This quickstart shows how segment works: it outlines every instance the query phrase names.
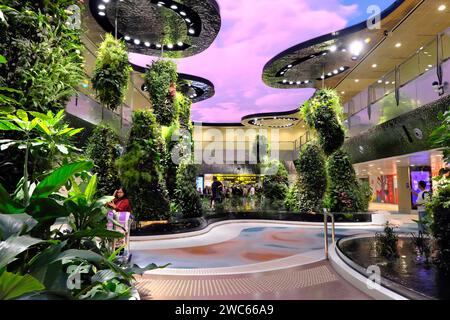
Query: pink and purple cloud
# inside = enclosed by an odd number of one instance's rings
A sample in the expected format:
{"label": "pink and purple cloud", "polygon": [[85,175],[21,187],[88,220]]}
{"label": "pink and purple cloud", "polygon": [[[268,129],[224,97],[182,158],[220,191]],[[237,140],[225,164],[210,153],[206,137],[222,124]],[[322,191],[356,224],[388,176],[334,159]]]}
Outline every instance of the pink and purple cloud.
{"label": "pink and purple cloud", "polygon": [[[292,46],[315,37],[344,28],[358,17],[365,14],[365,7],[361,7],[361,1],[334,0],[218,0],[221,14],[222,26],[217,38],[207,50],[195,56],[176,60],[179,72],[203,77],[214,83],[216,95],[207,100],[194,104],[192,108],[192,117],[193,121],[212,122],[239,122],[243,116],[254,113],[284,111],[295,109],[312,95],[314,89],[297,89],[291,90],[270,88],[262,82],[262,72],[264,65],[274,56]],[[130,62],[143,66],[151,62],[155,58],[138,54],[130,53]]]}

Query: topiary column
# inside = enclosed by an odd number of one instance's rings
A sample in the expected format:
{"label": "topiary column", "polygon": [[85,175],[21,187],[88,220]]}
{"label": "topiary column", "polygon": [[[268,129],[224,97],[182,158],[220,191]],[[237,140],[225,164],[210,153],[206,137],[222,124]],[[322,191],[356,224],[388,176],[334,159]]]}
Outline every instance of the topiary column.
{"label": "topiary column", "polygon": [[284,207],[284,201],[287,195],[289,182],[288,181],[288,173],[284,165],[280,161],[276,160],[270,160],[272,161],[267,161],[261,164],[261,172],[264,176],[263,181],[263,194],[266,200],[275,208]]}
{"label": "topiary column", "polygon": [[299,159],[295,161],[296,168],[298,173],[297,187],[298,195],[298,201],[297,210],[303,213],[322,213],[323,201],[327,186],[327,178],[325,164],[325,158],[321,149],[316,143],[309,143],[303,147],[299,155]]}
{"label": "topiary column", "polygon": [[185,161],[179,165],[177,172],[176,179],[176,185],[174,201],[176,206],[177,210],[182,213],[184,217],[189,218],[202,216],[202,205],[201,201],[200,196],[196,188],[196,179],[198,172],[198,166]]}
{"label": "topiary column", "polygon": [[144,110],[140,110],[133,113],[133,123],[127,145],[126,152],[117,162],[120,178],[128,192],[133,211],[138,220],[154,220],[165,219],[169,217],[169,201],[168,194],[163,176],[164,172],[161,162],[161,153],[164,147],[161,137],[161,133],[156,121],[155,117],[152,112]]}
{"label": "topiary column", "polygon": [[92,160],[95,166],[93,170],[93,173],[97,174],[97,192],[99,196],[113,195],[113,192],[120,186],[119,174],[117,169],[115,163],[119,156],[118,151],[118,146],[120,146],[120,142],[119,137],[112,127],[106,124],[99,124],[93,131],[90,137],[89,137],[86,149],[86,156]]}
{"label": "topiary column", "polygon": [[329,181],[327,193],[327,201],[330,207],[330,212],[356,212],[364,210],[364,204],[361,202],[360,187],[352,164],[347,153],[342,150],[334,152],[328,159],[327,164],[327,170]]}

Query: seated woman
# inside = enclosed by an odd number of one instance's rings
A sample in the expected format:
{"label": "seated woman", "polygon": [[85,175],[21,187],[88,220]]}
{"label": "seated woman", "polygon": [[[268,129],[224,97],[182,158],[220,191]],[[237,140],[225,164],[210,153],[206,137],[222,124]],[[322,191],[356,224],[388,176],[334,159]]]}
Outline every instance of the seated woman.
{"label": "seated woman", "polygon": [[107,202],[107,206],[117,211],[118,212],[131,212],[131,208],[126,193],[125,188],[121,187],[115,191],[113,195],[114,196],[114,200],[108,203]]}

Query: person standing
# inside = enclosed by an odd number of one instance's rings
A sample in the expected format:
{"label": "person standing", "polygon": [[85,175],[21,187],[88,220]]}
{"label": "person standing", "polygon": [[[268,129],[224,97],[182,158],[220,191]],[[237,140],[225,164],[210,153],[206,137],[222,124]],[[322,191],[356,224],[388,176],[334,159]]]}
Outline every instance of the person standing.
{"label": "person standing", "polygon": [[107,206],[114,210],[118,212],[131,212],[131,208],[125,189],[121,187],[115,191],[113,195],[114,198],[112,202],[107,203]]}
{"label": "person standing", "polygon": [[212,193],[211,202],[211,208],[214,209],[216,202],[221,203],[222,199],[223,185],[220,181],[219,182],[216,176],[213,177],[213,182],[211,188]]}
{"label": "person standing", "polygon": [[427,203],[431,200],[431,196],[430,192],[426,190],[427,184],[425,181],[421,180],[418,184],[419,189],[419,193],[412,191],[412,193],[416,195],[417,197],[416,205],[417,203],[419,221],[418,224],[419,232],[425,233],[425,228],[424,221],[426,214],[426,203]]}

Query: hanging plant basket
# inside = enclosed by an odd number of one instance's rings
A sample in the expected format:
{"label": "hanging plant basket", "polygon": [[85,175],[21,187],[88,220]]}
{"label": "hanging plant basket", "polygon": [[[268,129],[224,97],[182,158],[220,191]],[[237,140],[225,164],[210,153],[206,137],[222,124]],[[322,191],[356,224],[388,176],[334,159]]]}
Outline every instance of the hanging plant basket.
{"label": "hanging plant basket", "polygon": [[146,88],[147,87],[155,116],[158,123],[163,126],[170,126],[174,121],[178,119],[178,111],[174,102],[174,98],[176,94],[176,88],[175,84],[177,81],[178,77],[176,64],[171,61],[165,60],[158,60],[153,62],[146,72],[144,78]]}
{"label": "hanging plant basket", "polygon": [[130,80],[130,74],[132,70],[131,66],[129,65],[128,56],[125,45],[122,41],[114,39],[114,37],[110,34],[106,34],[105,40],[101,45],[98,52],[94,73],[92,79],[92,83],[93,87],[96,92],[96,96],[100,103],[111,110],[115,110],[124,102],[128,88],[128,84]]}

